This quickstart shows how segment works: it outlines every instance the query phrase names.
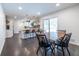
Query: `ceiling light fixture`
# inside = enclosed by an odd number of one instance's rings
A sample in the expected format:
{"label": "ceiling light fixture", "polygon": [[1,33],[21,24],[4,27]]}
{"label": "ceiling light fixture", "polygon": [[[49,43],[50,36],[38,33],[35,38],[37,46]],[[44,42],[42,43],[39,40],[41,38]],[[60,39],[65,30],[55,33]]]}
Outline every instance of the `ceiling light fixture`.
{"label": "ceiling light fixture", "polygon": [[18,16],[14,16],[15,20],[17,17]]}
{"label": "ceiling light fixture", "polygon": [[17,8],[20,10],[24,9],[20,6]]}
{"label": "ceiling light fixture", "polygon": [[37,12],[37,15],[40,15],[40,12]]}
{"label": "ceiling light fixture", "polygon": [[56,5],[57,7],[61,5],[59,4],[58,2]]}

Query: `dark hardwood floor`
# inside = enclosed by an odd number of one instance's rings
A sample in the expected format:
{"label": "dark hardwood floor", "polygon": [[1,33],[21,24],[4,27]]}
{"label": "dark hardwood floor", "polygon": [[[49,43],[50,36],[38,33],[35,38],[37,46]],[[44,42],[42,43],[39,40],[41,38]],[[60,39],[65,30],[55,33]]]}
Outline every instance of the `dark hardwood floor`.
{"label": "dark hardwood floor", "polygon": [[[23,40],[25,39],[20,39],[19,34],[15,34],[13,38],[10,38],[6,39],[4,46],[2,51],[1,56],[36,56],[36,52],[38,47],[38,42],[36,38],[29,39]],[[72,57],[73,56],[79,56],[79,46],[74,45],[70,44],[69,49]],[[63,54],[56,52],[56,56],[57,55],[61,56]],[[66,51],[65,50],[66,55],[68,55]]]}
{"label": "dark hardwood floor", "polygon": [[35,38],[31,39],[25,39],[27,40],[21,39],[20,38],[18,34],[16,34],[16,36],[15,34],[13,38],[10,38],[6,39],[5,46],[4,44],[3,50],[1,55],[6,56],[27,56],[25,55],[29,56],[28,55],[32,56],[33,54],[33,56],[36,55],[35,51],[36,53],[36,49],[38,46],[37,47],[38,43],[37,43]]}

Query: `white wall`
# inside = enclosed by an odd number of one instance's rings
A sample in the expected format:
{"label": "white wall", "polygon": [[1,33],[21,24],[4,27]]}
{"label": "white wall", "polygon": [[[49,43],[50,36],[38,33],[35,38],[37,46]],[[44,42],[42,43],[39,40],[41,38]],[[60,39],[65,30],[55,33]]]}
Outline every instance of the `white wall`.
{"label": "white wall", "polygon": [[14,23],[14,33],[19,33],[19,31],[21,31],[22,24],[22,20],[15,20]]}
{"label": "white wall", "polygon": [[26,19],[14,19],[9,17],[7,18],[10,22],[10,29],[6,31],[7,37],[8,38],[12,37],[13,35],[13,30],[16,35],[17,33],[18,35],[19,31],[23,30],[24,27],[22,26],[24,26],[23,23],[25,20]]}
{"label": "white wall", "polygon": [[6,30],[6,37],[9,38],[13,36],[13,22],[14,20],[10,18],[6,18],[10,21],[9,26],[10,24],[10,29]]}
{"label": "white wall", "polygon": [[2,8],[0,3],[0,55],[2,50],[2,49],[4,45],[5,41],[6,30],[5,23],[5,18]]}
{"label": "white wall", "polygon": [[13,37],[14,32],[15,33],[19,33],[19,29],[20,31],[19,26],[21,23],[17,23],[20,21],[14,19],[10,17],[7,17],[7,19],[8,19],[10,23],[9,22],[10,29],[6,30],[6,38],[10,38]]}
{"label": "white wall", "polygon": [[[76,6],[62,10],[53,14],[46,16],[41,18],[41,20],[48,18],[57,17],[58,19],[58,29],[61,30],[66,29],[67,32],[72,32],[72,37],[70,42],[74,44],[75,44],[79,45],[79,5],[77,6]],[[61,6],[60,5],[60,7],[61,7]]]}

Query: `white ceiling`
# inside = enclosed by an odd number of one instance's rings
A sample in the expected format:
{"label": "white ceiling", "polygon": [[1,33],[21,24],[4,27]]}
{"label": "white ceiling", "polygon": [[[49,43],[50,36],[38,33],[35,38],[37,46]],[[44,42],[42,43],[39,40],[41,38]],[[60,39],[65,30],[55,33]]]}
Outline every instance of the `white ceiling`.
{"label": "white ceiling", "polygon": [[[6,15],[14,17],[15,16],[23,16],[28,15],[37,16],[37,12],[40,12],[40,16],[49,14],[50,13],[54,13],[52,12],[58,11],[65,8],[78,4],[76,3],[61,3],[59,7],[58,6],[57,8],[55,3],[2,3],[2,6],[4,11]],[[21,10],[18,10],[18,6],[20,6],[24,9]]]}

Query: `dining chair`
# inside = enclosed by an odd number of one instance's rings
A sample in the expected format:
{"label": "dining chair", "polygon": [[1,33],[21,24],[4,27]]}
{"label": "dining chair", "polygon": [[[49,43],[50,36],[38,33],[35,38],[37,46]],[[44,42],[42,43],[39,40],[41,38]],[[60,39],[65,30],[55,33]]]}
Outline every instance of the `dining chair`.
{"label": "dining chair", "polygon": [[72,33],[67,33],[69,34],[65,34],[64,37],[56,41],[55,44],[57,47],[58,50],[58,47],[61,47],[63,55],[65,55],[64,50],[65,47],[70,57],[70,53],[68,47],[69,47],[69,43]]}
{"label": "dining chair", "polygon": [[53,53],[54,48],[52,46],[52,42],[49,42],[47,38],[46,39],[46,35],[40,35],[36,34],[38,41],[39,45],[38,43],[39,46],[36,53],[38,55],[39,50],[40,52],[40,48],[43,48],[45,52],[44,53],[45,56],[47,56],[48,49],[49,51],[50,49],[53,54],[54,56],[54,51]]}

